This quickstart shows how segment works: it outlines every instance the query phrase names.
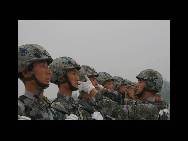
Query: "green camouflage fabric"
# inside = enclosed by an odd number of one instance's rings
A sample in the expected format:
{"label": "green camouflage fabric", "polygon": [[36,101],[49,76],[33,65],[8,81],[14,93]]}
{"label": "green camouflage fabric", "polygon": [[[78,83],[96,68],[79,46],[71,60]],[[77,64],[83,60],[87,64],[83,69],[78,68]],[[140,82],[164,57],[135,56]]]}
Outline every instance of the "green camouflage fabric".
{"label": "green camouflage fabric", "polygon": [[96,72],[94,68],[87,65],[82,65],[80,71],[80,75],[82,76],[87,75],[88,77],[93,76],[98,77],[98,73]]}
{"label": "green camouflage fabric", "polygon": [[117,76],[115,76],[113,77],[114,81],[114,87],[116,91],[118,91],[120,86],[123,85],[128,85],[129,83],[121,77]]}
{"label": "green camouflage fabric", "polygon": [[50,64],[53,60],[49,53],[41,46],[36,44],[27,44],[19,46],[18,47],[18,73],[19,73],[26,69],[28,66],[34,62],[38,61],[45,60]]}
{"label": "green camouflage fabric", "polygon": [[114,101],[116,101],[118,104],[123,105],[124,105],[124,100],[125,96],[124,98],[125,95],[123,95],[117,91],[116,91],[113,93],[117,96],[116,97]]}
{"label": "green camouflage fabric", "polygon": [[51,104],[50,102],[46,97],[42,96],[30,98],[24,95],[23,95],[18,98],[18,115],[23,116],[25,116],[31,118],[31,120],[54,120],[56,115],[55,111],[51,108]]}
{"label": "green camouflage fabric", "polygon": [[105,72],[100,72],[98,73],[99,77],[98,75],[97,80],[99,83],[99,84],[104,85],[105,81],[112,80],[113,80],[113,77],[109,74]]}
{"label": "green camouflage fabric", "polygon": [[67,115],[74,114],[78,117],[79,120],[87,120],[91,119],[91,116],[89,112],[88,113],[88,108],[86,111],[86,106],[82,103],[83,104],[79,104],[79,102],[74,100],[72,97],[58,94],[57,98],[53,101],[51,105],[55,110],[56,112],[57,110],[58,116],[58,120],[63,120],[65,119]]}
{"label": "green camouflage fabric", "polygon": [[98,110],[102,115],[105,121],[106,120],[128,120],[128,115],[123,109],[123,107],[118,104],[118,103],[103,95],[102,93],[98,92],[95,97],[96,105],[97,112]]}
{"label": "green camouflage fabric", "polygon": [[111,92],[105,91],[103,94],[103,96],[110,98],[111,100],[117,102],[119,104],[121,104],[122,100],[121,94],[116,91]]}
{"label": "green camouflage fabric", "polygon": [[95,105],[96,107],[96,105],[95,101],[93,97],[91,98],[86,98],[84,97],[88,95],[88,93],[86,93],[82,91],[81,91],[79,96],[78,99],[79,99],[78,102],[82,107],[82,115],[85,115],[83,116],[85,121],[85,119],[89,120],[93,120],[91,114],[93,114],[96,110]]}
{"label": "green camouflage fabric", "polygon": [[126,99],[126,105],[124,105],[124,109],[128,114],[129,121],[130,120],[167,120],[169,119],[169,115],[161,114],[159,114],[160,111],[167,108],[167,104],[164,101],[156,103],[157,102],[151,102],[138,100]]}
{"label": "green camouflage fabric", "polygon": [[80,68],[80,66],[76,61],[69,57],[62,57],[54,59],[52,63],[49,66],[50,70],[52,71],[52,75],[51,82],[57,85],[61,82],[61,77],[67,73],[67,71],[71,69],[75,69],[79,70]]}
{"label": "green camouflage fabric", "polygon": [[130,85],[133,83],[129,80],[128,79],[124,79],[127,84]]}
{"label": "green camouflage fabric", "polygon": [[145,87],[146,90],[150,90],[158,92],[160,92],[163,84],[163,80],[162,75],[158,72],[152,69],[147,69],[142,71],[135,77],[140,80],[144,80],[146,82]]}

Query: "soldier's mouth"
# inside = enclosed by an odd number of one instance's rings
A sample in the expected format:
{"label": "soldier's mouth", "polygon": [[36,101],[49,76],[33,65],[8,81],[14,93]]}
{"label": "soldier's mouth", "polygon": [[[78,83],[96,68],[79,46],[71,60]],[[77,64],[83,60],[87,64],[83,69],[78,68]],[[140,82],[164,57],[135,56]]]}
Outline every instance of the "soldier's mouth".
{"label": "soldier's mouth", "polygon": [[46,82],[50,82],[50,78],[48,78],[47,77]]}

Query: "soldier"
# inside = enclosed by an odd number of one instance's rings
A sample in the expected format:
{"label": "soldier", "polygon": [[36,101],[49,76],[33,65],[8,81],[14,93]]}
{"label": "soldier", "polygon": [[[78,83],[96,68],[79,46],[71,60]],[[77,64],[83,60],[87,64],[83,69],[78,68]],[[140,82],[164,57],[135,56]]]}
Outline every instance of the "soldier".
{"label": "soldier", "polygon": [[[103,120],[103,118],[100,112],[97,111],[96,106],[95,100],[95,96],[97,93],[97,89],[99,88],[98,85],[99,85],[97,81],[96,77],[98,77],[98,73],[95,70],[95,69],[87,65],[82,65],[80,71],[80,81],[81,79],[80,83],[84,83],[88,84],[90,83],[93,87],[90,86],[90,91],[81,91],[80,85],[79,88],[80,91],[79,102],[82,106],[83,105],[88,112],[93,115],[97,115],[97,118],[98,116],[100,120]],[[81,81],[85,81],[86,82],[81,82]],[[94,112],[94,114],[91,113]]]}
{"label": "soldier", "polygon": [[[89,66],[83,65],[80,71],[80,74],[83,79],[81,79],[86,81],[85,77],[82,76],[87,75],[86,79],[88,76],[89,78],[94,86],[95,86],[96,92],[96,94],[90,95],[87,94],[89,93],[85,93],[81,92],[79,99],[82,99],[82,101],[87,101],[87,105],[88,104],[96,111],[98,111],[97,114],[100,118],[101,117],[100,114],[102,114],[102,117],[106,120],[118,120],[127,119],[125,113],[122,108],[117,102],[113,101],[109,98],[105,96],[105,93],[109,92],[108,90],[98,83],[98,82],[96,78],[97,76],[98,78],[98,74],[95,70],[95,69]],[[112,80],[112,77],[111,78]]]}
{"label": "soldier", "polygon": [[[98,74],[95,70],[95,69],[87,65],[82,65],[80,71],[80,80],[81,82],[79,83],[87,82],[85,83],[90,83],[91,81],[91,85],[88,85],[92,87],[88,89],[91,91],[86,92],[80,91],[81,94],[82,92],[82,96],[83,94],[85,98],[88,97],[86,98],[91,98],[96,95],[97,90],[99,86],[97,85],[99,85],[97,79],[96,79],[98,76]],[[87,79],[88,77],[89,79],[89,80]],[[86,94],[86,95],[84,94],[85,92]]]}
{"label": "soldier", "polygon": [[115,86],[114,87],[116,91],[118,103],[123,105],[126,103],[124,101],[127,90],[128,83],[123,78],[118,76],[114,76],[113,78],[114,80],[114,84]]}
{"label": "soldier", "polygon": [[136,103],[131,106],[129,104],[129,118],[132,119],[150,119],[154,120],[161,119],[167,119],[170,117],[167,115],[163,116],[165,115],[162,113],[168,114],[167,110],[167,106],[166,104],[157,93],[160,92],[160,91],[162,87],[163,81],[162,77],[160,73],[154,70],[150,69],[146,69],[146,70],[140,72],[136,77],[138,80],[136,91],[136,95],[137,95],[139,99],[134,102]]}
{"label": "soldier", "polygon": [[163,84],[163,80],[161,74],[158,72],[154,70],[150,69],[146,69],[146,70],[140,72],[136,77],[138,80],[137,86],[136,89],[136,95],[142,100],[144,100],[152,102],[161,102],[162,100],[160,96],[160,95],[156,94],[160,92]]}
{"label": "soldier", "polygon": [[[52,102],[52,106],[57,112],[58,110],[59,119],[72,120],[78,120],[93,119],[91,118],[96,119],[96,112],[92,117],[88,112],[83,105],[79,104],[79,102],[74,100],[72,96],[72,91],[74,91],[78,90],[79,82],[79,74],[80,66],[76,61],[69,57],[59,57],[61,58],[57,58],[50,64],[50,68],[52,71],[52,77],[51,82],[57,85],[59,89],[59,91],[57,95],[57,98]],[[94,87],[90,85],[90,82],[88,86],[88,83],[81,83],[80,89],[87,92],[91,91],[93,88]]]}
{"label": "soldier", "polygon": [[114,90],[114,83],[113,85],[114,80],[112,76],[109,74],[105,72],[99,72],[98,75],[97,80],[99,83],[101,85],[105,88],[110,92],[113,92]]}
{"label": "soldier", "polygon": [[136,83],[134,83],[130,81],[128,82],[127,91],[127,96],[126,94],[127,97],[125,98],[130,99],[137,99],[136,92]]}
{"label": "soldier", "polygon": [[48,67],[48,66],[52,61],[53,60],[50,55],[42,46],[35,44],[24,44],[26,45],[19,46],[18,49],[18,78],[24,83],[25,89],[25,94],[20,96],[18,99],[18,118],[21,116],[28,117],[32,120],[50,120],[54,119],[55,115],[54,111],[53,110],[50,106],[50,101],[44,96],[43,92],[49,85],[50,80],[51,76],[51,72]]}
{"label": "soldier", "polygon": [[112,100],[118,102],[119,102],[119,100],[114,90],[114,81],[113,77],[109,74],[105,72],[101,72],[97,73],[100,75],[97,77],[97,82],[98,80],[99,84],[103,86],[103,87],[105,87],[100,90],[101,92],[99,93],[101,93],[107,97],[108,97]]}

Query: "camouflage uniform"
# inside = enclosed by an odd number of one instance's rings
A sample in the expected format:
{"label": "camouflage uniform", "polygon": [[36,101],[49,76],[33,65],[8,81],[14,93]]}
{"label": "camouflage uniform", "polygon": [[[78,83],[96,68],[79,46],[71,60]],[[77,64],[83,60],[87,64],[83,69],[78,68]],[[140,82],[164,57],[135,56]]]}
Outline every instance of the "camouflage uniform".
{"label": "camouflage uniform", "polygon": [[123,110],[123,106],[120,105],[116,102],[112,100],[105,95],[104,94],[104,93],[99,91],[96,95],[95,97],[96,105],[95,103],[96,107],[97,111],[98,111],[103,115],[104,119],[109,120],[127,120],[128,118],[128,114]]}
{"label": "camouflage uniform", "polygon": [[30,68],[30,67],[34,62],[43,61],[47,61],[47,62],[49,65],[52,61],[53,60],[49,54],[42,46],[35,44],[24,44],[26,45],[19,46],[18,49],[18,79],[19,77],[22,81],[26,81],[35,80],[37,86],[34,94],[26,90],[24,95],[20,96],[18,99],[18,114],[21,116],[26,116],[34,120],[50,120],[54,119],[55,115],[54,111],[50,106],[50,101],[45,97],[41,95],[40,94],[44,91],[42,90],[48,87],[48,86],[41,83],[37,80],[34,73],[33,74],[31,78],[27,79],[23,78],[22,73],[25,70],[33,71]]}
{"label": "camouflage uniform", "polygon": [[[129,119],[132,120],[156,120],[161,119],[166,120],[168,119],[167,115],[165,118],[164,115],[159,115],[160,110],[166,109],[167,108],[167,104],[165,102],[161,102],[155,103],[157,102],[142,101],[137,99],[137,100],[128,99],[126,105],[124,105],[124,110],[128,112]],[[163,116],[163,118],[159,118],[161,117]]]}
{"label": "camouflage uniform", "polygon": [[[90,115],[94,112],[96,111],[95,106],[96,103],[95,102],[94,97],[89,97],[89,94],[83,91],[80,91],[80,94],[78,98],[79,98],[79,102],[85,109],[87,111],[91,114]],[[80,80],[82,81],[86,81],[85,75],[87,75],[88,78],[92,77],[95,76],[93,77],[98,77],[98,74],[94,68],[90,66],[86,65],[82,65],[80,71]]]}
{"label": "camouflage uniform", "polygon": [[40,96],[34,95],[33,97],[33,94],[27,91],[26,91],[24,95],[20,96],[18,100],[19,104],[18,109],[18,114],[22,116],[26,116],[31,118],[31,120],[53,120],[55,118],[56,114],[54,110],[52,109],[50,105],[51,105],[50,101],[44,96]]}
{"label": "camouflage uniform", "polygon": [[91,114],[93,114],[96,110],[97,112],[95,105],[96,107],[96,104],[94,100],[92,99],[86,99],[82,98],[82,95],[87,95],[87,93],[81,92],[81,94],[80,94],[78,102],[81,108],[80,107],[82,115],[82,116],[84,120],[93,120]]}
{"label": "camouflage uniform", "polygon": [[122,78],[117,76],[115,76],[113,77],[114,81],[114,85],[116,92],[115,90],[116,97],[117,95],[116,102],[118,102],[120,104],[124,105],[124,101],[126,93],[126,92],[123,94],[122,95],[119,91],[120,86],[123,85],[128,85],[128,82]]}
{"label": "camouflage uniform", "polygon": [[[104,86],[105,83],[110,80],[114,81],[113,77],[109,74],[105,72],[99,72],[98,75],[97,80],[99,83],[100,84]],[[114,91],[110,92],[107,90],[102,92],[104,96],[108,97],[109,98],[114,101],[119,102],[121,101],[120,95]]]}
{"label": "camouflage uniform", "polygon": [[[77,116],[79,120],[91,119],[90,118],[90,114],[86,109],[83,104],[79,104],[80,101],[75,101],[72,96],[67,96],[64,94],[59,94],[58,92],[57,98],[53,101],[52,106],[58,113],[59,117],[58,119],[62,120],[66,118],[67,115],[73,114]],[[69,57],[60,57],[60,58],[53,59],[55,60],[50,64],[49,68],[51,69],[52,73],[52,77],[51,82],[57,85],[67,82],[69,80],[62,79],[63,76],[66,76],[67,71],[70,69],[75,69],[79,70],[80,68],[80,66],[76,61]],[[71,85],[70,82],[69,85]]]}
{"label": "camouflage uniform", "polygon": [[85,110],[84,105],[79,104],[79,102],[74,100],[72,97],[64,95],[60,95],[58,92],[57,98],[53,101],[51,106],[56,110],[58,114],[58,118],[59,120],[63,120],[67,118],[65,117],[71,114],[73,114],[79,117],[79,120],[83,120],[90,119],[90,114]]}
{"label": "camouflage uniform", "polygon": [[[169,115],[167,115],[159,114],[160,111],[168,108],[168,104],[164,101],[156,102],[155,101],[152,96],[145,99],[142,99],[142,96],[140,99],[136,100],[136,102],[131,108],[130,112],[128,112],[132,114],[129,114],[131,119],[149,119],[154,120],[161,119],[165,120],[169,119]],[[150,91],[160,92],[160,91],[162,87],[163,81],[162,77],[160,73],[154,70],[150,69],[146,69],[138,74],[136,77],[137,79],[146,81],[145,82],[145,88],[143,89]],[[139,94],[142,95],[144,94]],[[134,115],[136,116],[133,116]]]}

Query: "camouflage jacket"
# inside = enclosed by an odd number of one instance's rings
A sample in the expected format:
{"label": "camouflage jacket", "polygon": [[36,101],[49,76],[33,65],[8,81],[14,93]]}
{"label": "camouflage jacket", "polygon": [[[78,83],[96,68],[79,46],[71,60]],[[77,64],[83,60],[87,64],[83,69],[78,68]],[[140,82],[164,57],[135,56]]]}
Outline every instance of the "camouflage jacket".
{"label": "camouflage jacket", "polygon": [[67,115],[74,114],[78,117],[79,120],[83,120],[90,119],[90,114],[86,109],[84,104],[83,103],[83,102],[80,104],[81,101],[75,101],[72,97],[63,95],[60,95],[58,92],[57,97],[54,101],[53,101],[51,106],[55,109],[56,112],[57,110],[57,116],[59,120],[63,120],[65,119]]}
{"label": "camouflage jacket", "polygon": [[96,105],[97,112],[98,110],[102,115],[105,120],[126,120],[128,119],[128,115],[127,114],[123,109],[123,107],[116,102],[112,100],[108,97],[102,93],[98,92],[95,97]]}
{"label": "camouflage jacket", "polygon": [[53,120],[55,116],[55,111],[51,108],[50,104],[51,104],[49,100],[46,97],[42,96],[32,96],[34,95],[27,91],[26,91],[24,95],[20,96],[18,99],[18,115],[22,116],[26,116],[30,118],[32,119],[30,120]]}
{"label": "camouflage jacket", "polygon": [[121,104],[123,99],[121,95],[121,94],[116,91],[112,92],[108,92],[107,90],[103,90],[98,92],[100,93],[104,96],[109,98],[113,101],[118,102],[116,103]]}
{"label": "camouflage jacket", "polygon": [[116,91],[113,93],[117,96],[116,97],[114,101],[116,101],[118,104],[123,105],[124,105],[124,101],[125,95],[123,95],[117,91]]}
{"label": "camouflage jacket", "polygon": [[79,100],[80,101],[78,101],[80,105],[82,105],[83,108],[81,109],[84,109],[88,116],[87,115],[87,119],[93,119],[91,118],[92,116],[90,115],[97,111],[96,107],[97,109],[97,107],[95,99],[95,97],[87,97],[88,94],[82,91],[81,90],[79,97],[78,96]]}
{"label": "camouflage jacket", "polygon": [[162,110],[166,108],[167,108],[167,104],[163,101],[156,103],[157,102],[152,102],[140,100],[126,99],[126,105],[124,105],[124,109],[128,114],[129,120],[156,120],[160,119],[167,120],[169,118],[168,115],[163,116],[165,115],[163,113],[162,117],[159,113],[161,109]]}

